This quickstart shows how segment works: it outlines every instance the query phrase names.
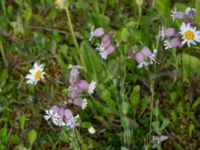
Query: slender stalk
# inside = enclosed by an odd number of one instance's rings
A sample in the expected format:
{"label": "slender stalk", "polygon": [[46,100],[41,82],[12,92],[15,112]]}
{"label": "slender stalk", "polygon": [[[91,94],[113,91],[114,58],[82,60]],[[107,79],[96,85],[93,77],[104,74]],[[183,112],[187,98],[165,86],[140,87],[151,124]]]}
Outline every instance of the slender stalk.
{"label": "slender stalk", "polygon": [[1,40],[0,42],[0,49],[2,57],[3,58],[4,66],[7,67],[8,63],[5,55],[3,46]]}
{"label": "slender stalk", "polygon": [[[70,15],[68,4],[68,2],[65,2],[65,10],[66,12],[69,25],[69,28],[73,39],[74,45],[77,50],[79,56],[81,60],[82,65],[85,66],[83,58],[81,54],[81,52],[76,38],[73,26]],[[86,69],[85,71],[87,71]]]}

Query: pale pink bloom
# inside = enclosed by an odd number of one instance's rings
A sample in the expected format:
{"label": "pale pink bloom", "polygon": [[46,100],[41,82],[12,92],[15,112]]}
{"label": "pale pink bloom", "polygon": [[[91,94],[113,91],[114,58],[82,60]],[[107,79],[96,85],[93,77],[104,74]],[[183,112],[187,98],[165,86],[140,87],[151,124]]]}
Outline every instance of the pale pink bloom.
{"label": "pale pink bloom", "polygon": [[171,15],[173,21],[176,19],[184,19],[185,17],[185,13],[180,11],[178,12],[175,10],[177,9],[171,11],[172,14]]}
{"label": "pale pink bloom", "polygon": [[138,64],[138,68],[141,68],[147,66],[148,64],[146,61],[145,63],[144,56],[141,52],[137,52],[135,55],[135,60],[136,60]]}
{"label": "pale pink bloom", "polygon": [[92,38],[95,37],[99,37],[103,36],[104,32],[103,28],[99,28],[101,27],[95,29],[94,31],[92,26],[92,28],[91,29],[89,41],[92,41]]}
{"label": "pale pink bloom", "polygon": [[76,97],[78,93],[80,93],[77,89],[76,87],[69,87],[69,91],[68,96],[70,98],[75,98]]}
{"label": "pale pink bloom", "polygon": [[79,66],[75,66],[71,65],[69,67],[71,70],[70,74],[69,81],[71,85],[74,85],[78,78],[79,73],[80,73],[79,69],[83,68]]}
{"label": "pale pink bloom", "polygon": [[169,37],[176,36],[178,35],[178,31],[177,33],[176,29],[172,28],[167,28],[166,30],[163,26],[161,32],[161,38],[164,39],[165,37]]}
{"label": "pale pink bloom", "polygon": [[146,58],[149,58],[150,60],[150,64],[154,64],[153,63],[155,60],[157,50],[156,52],[155,50],[153,54],[152,52],[148,47],[144,47],[144,49],[143,47],[141,51],[142,55]]}
{"label": "pale pink bloom", "polygon": [[83,100],[79,98],[76,98],[72,100],[72,102],[73,104],[78,106],[82,109],[84,110],[87,106],[87,102],[88,104],[87,99],[83,99]]}
{"label": "pale pink bloom", "polygon": [[107,55],[108,55],[114,52],[116,48],[114,45],[110,45],[105,49],[107,50],[105,50]]}
{"label": "pale pink bloom", "polygon": [[65,125],[64,121],[64,117],[65,109],[61,107],[58,109],[58,113],[59,119],[58,126],[64,126]]}
{"label": "pale pink bloom", "polygon": [[111,43],[110,34],[106,34],[102,37],[101,42],[101,47],[105,48],[104,49],[108,47],[110,44]]}
{"label": "pale pink bloom", "polygon": [[59,124],[59,120],[58,109],[60,109],[56,106],[53,106],[53,108],[52,106],[50,110],[45,110],[46,114],[47,115],[44,115],[45,120],[51,120],[53,124],[57,126]]}
{"label": "pale pink bloom", "polygon": [[170,40],[166,40],[164,41],[164,45],[165,49],[176,48],[177,47],[181,47],[182,44],[181,43],[180,39],[177,37],[174,38]]}
{"label": "pale pink bloom", "polygon": [[196,14],[196,9],[194,8],[188,7],[185,12],[185,15],[191,18],[194,18]]}
{"label": "pale pink bloom", "polygon": [[74,117],[72,111],[69,109],[65,109],[65,118],[64,119],[66,126],[71,127],[69,128],[74,129],[77,125],[78,127],[77,118],[80,116],[78,115]]}
{"label": "pale pink bloom", "polygon": [[77,82],[75,86],[76,86],[77,90],[77,91],[82,92],[87,89],[90,95],[91,94],[92,94],[96,86],[96,82],[94,81],[93,81],[90,83],[89,83],[85,80],[81,80]]}

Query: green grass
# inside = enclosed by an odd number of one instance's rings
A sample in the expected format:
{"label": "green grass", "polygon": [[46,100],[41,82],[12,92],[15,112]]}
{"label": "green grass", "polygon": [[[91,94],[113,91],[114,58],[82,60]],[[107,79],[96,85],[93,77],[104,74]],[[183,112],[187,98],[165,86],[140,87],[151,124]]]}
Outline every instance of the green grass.
{"label": "green grass", "polygon": [[[177,21],[172,23],[170,12],[175,7],[179,10],[183,10],[188,7],[193,7],[197,9],[196,23],[200,25],[200,2],[193,0],[180,0],[176,2],[172,0],[146,0],[139,6],[136,0],[111,0],[107,1],[93,0],[88,1],[82,0],[68,0],[66,9],[61,10],[56,8],[53,0],[0,0],[0,7],[0,150],[13,149],[34,149],[38,150],[57,149],[77,149],[118,150],[151,149],[153,135],[165,135],[170,137],[160,145],[157,145],[157,149],[185,149],[192,150],[200,148],[200,119],[199,114],[200,110],[199,69],[200,60],[199,45],[190,48],[165,50],[161,41],[156,42],[156,37],[161,26],[177,27],[181,24]],[[87,110],[81,110],[76,107],[67,104],[67,93],[69,72],[68,64],[82,65],[81,76],[84,79],[97,81],[97,87],[93,96],[86,96],[89,101]],[[53,105],[64,105],[71,108],[75,114],[79,113],[81,120],[80,126],[73,131],[55,126],[44,120],[45,109],[49,109]],[[103,61],[95,49],[95,44],[89,44],[90,28],[93,24],[96,27],[103,27],[105,31],[114,33],[116,38],[121,44],[113,54],[109,55],[108,60]],[[157,59],[161,62],[150,66],[148,69],[138,69],[136,61],[128,58],[129,48],[135,45],[145,45],[153,49],[153,44],[158,50]],[[45,71],[48,75],[35,86],[27,85],[25,77],[36,60],[45,64]],[[92,125],[97,131],[94,135],[89,134],[88,129]]]}

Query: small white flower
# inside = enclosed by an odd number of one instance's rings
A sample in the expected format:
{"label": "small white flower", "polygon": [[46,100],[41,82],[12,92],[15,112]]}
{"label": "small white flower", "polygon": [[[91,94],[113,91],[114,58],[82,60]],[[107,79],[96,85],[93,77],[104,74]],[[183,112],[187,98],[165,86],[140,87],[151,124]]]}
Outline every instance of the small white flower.
{"label": "small white flower", "polygon": [[83,110],[87,107],[88,101],[87,103],[87,99],[84,98],[82,102],[82,108]]}
{"label": "small white flower", "polygon": [[94,127],[90,126],[92,127],[88,128],[88,132],[91,134],[95,134],[96,131]]}
{"label": "small white flower", "polygon": [[153,136],[153,140],[154,144],[153,144],[152,148],[156,148],[156,145],[159,144],[168,139],[168,136],[162,135],[158,135],[160,136]]}
{"label": "small white flower", "polygon": [[44,69],[44,65],[42,64],[40,64],[36,62],[33,67],[33,68],[29,70],[30,74],[26,75],[27,82],[28,84],[32,84],[36,85],[38,81],[41,81],[39,80],[44,79],[45,72],[43,71]]}
{"label": "small white flower", "polygon": [[169,40],[164,40],[164,44],[165,50],[172,48],[171,44]]}
{"label": "small white flower", "polygon": [[191,24],[187,24],[183,23],[182,24],[180,28],[181,32],[180,30],[180,34],[182,35],[182,40],[183,38],[182,44],[188,43],[187,44],[189,48],[191,44],[196,45],[196,42],[200,42],[200,31],[197,30],[195,26],[194,28],[189,25]]}
{"label": "small white flower", "polygon": [[93,94],[94,90],[96,87],[96,81],[92,81],[89,86],[88,88],[88,92],[89,94]]}

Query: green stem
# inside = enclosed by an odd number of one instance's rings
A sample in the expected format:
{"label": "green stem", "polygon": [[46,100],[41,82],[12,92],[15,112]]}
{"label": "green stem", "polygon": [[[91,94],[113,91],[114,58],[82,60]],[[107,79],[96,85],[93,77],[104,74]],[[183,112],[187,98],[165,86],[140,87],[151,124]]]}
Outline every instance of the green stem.
{"label": "green stem", "polygon": [[8,63],[6,58],[5,55],[3,46],[1,40],[0,42],[0,49],[3,60],[5,67],[7,67]]}
{"label": "green stem", "polygon": [[65,4],[65,10],[66,12],[69,25],[69,28],[73,39],[74,45],[77,50],[79,56],[81,60],[82,65],[85,66],[82,55],[81,56],[81,52],[76,38],[74,30],[71,19],[69,9],[67,1]]}

